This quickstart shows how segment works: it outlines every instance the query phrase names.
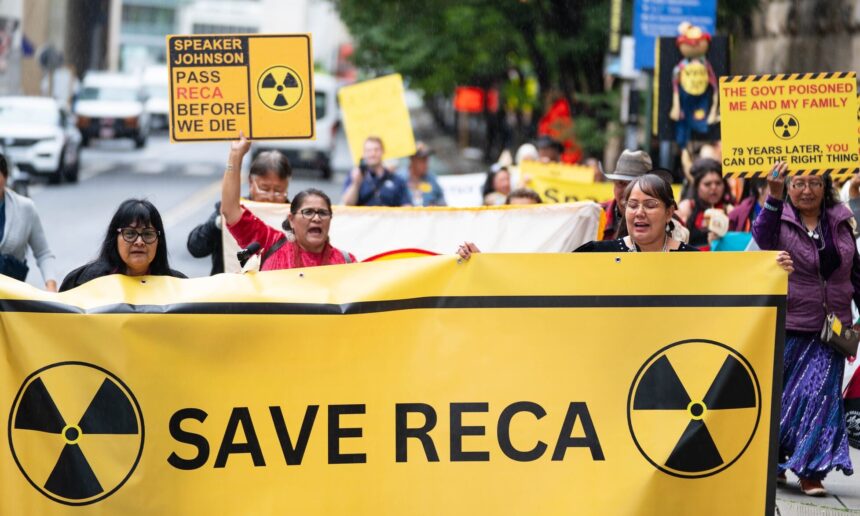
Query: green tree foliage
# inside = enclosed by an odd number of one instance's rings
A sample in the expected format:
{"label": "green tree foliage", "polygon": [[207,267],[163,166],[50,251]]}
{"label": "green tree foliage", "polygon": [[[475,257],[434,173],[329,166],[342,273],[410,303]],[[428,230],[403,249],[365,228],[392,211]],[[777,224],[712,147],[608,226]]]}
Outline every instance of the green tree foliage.
{"label": "green tree foliage", "polygon": [[[506,81],[511,68],[535,74],[543,96],[555,90],[566,97],[573,107],[575,117],[597,114],[598,127],[604,122],[603,115],[612,102],[598,105],[604,91],[603,65],[608,45],[611,0],[332,0],[356,41],[354,62],[362,68],[380,73],[395,71],[403,74],[410,84],[428,94],[450,95],[455,86],[467,84],[486,86]],[[728,23],[737,17],[748,16],[759,0],[720,0],[720,23]],[[633,0],[623,0],[625,16],[623,31],[629,33]]]}
{"label": "green tree foliage", "polygon": [[383,0],[333,0],[358,44],[354,59],[358,65],[376,71],[397,70],[429,94],[448,93],[458,84],[481,84],[504,78],[511,67],[525,62],[535,74],[543,91],[557,88],[570,98],[576,91],[590,93],[602,90],[602,67],[608,41],[609,2],[605,0],[445,0],[406,0],[394,2]]}

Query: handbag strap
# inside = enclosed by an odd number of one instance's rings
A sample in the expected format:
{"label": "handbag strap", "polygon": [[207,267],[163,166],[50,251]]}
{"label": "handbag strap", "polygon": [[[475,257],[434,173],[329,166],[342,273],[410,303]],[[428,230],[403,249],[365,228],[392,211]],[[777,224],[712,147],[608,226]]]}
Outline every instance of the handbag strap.
{"label": "handbag strap", "polygon": [[279,240],[274,243],[261,257],[260,266],[261,271],[262,267],[266,260],[278,250],[287,242],[287,236],[282,236]]}

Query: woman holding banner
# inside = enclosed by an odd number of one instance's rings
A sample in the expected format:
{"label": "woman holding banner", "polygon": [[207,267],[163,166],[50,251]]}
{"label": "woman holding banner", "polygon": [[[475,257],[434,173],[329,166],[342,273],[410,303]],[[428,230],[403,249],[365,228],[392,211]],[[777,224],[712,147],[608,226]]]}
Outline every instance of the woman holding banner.
{"label": "woman holding banner", "polygon": [[675,226],[673,216],[677,208],[671,184],[666,177],[656,173],[647,173],[632,180],[625,189],[622,198],[627,236],[615,240],[593,241],[585,244],[577,249],[576,252],[603,252],[698,251],[694,248],[672,237]]}
{"label": "woman holding banner", "polygon": [[334,248],[329,242],[329,230],[333,213],[329,197],[322,191],[315,189],[304,190],[293,198],[287,220],[290,228],[289,235],[270,227],[240,204],[240,168],[242,160],[250,147],[250,142],[240,132],[240,139],[232,143],[230,156],[222,185],[222,195],[221,208],[226,226],[241,247],[246,248],[255,242],[261,245],[261,270],[273,270],[350,263],[355,262],[355,257],[345,251]]}
{"label": "woman holding banner", "polygon": [[98,256],[95,260],[70,272],[65,278],[59,290],[61,292],[74,288],[99,277],[115,274],[122,274],[130,276],[158,275],[185,278],[184,274],[169,267],[166,239],[162,220],[158,211],[151,202],[141,199],[129,199],[120,204],[110,222]]}
{"label": "woman holding banner", "polygon": [[[652,173],[647,173],[632,179],[624,191],[621,204],[625,206],[624,220],[627,228],[627,236],[613,240],[593,241],[580,246],[575,252],[651,252],[696,251],[698,250],[672,237],[674,226],[673,216],[677,207],[671,185],[663,175]],[[474,243],[466,242],[458,248],[457,253],[462,259],[469,259],[471,254],[480,252]]]}
{"label": "woman holding banner", "polygon": [[[836,197],[830,177],[810,176],[795,176],[786,181],[787,165],[780,162],[768,177],[768,197],[752,228],[753,237],[762,250],[784,250],[791,254],[796,271],[789,277],[784,358],[783,388],[779,436],[779,483],[786,482],[785,471],[790,469],[798,476],[801,490],[812,497],[827,494],[821,482],[831,470],[842,470],[847,476],[853,473],[840,393],[845,357],[822,341],[821,333],[829,314],[833,314],[850,327],[852,298],[860,306],[860,257],[857,252],[850,222],[853,213]],[[783,201],[787,183],[788,197]]]}

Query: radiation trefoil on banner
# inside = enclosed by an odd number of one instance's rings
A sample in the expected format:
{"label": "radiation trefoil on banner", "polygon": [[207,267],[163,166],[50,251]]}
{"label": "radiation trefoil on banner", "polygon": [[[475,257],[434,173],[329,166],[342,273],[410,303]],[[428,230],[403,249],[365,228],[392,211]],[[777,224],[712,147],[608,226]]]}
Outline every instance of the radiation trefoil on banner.
{"label": "radiation trefoil on banner", "polygon": [[[476,255],[466,262],[445,256],[196,279],[105,277],[63,294],[50,294],[7,278],[0,278],[0,315],[5,331],[0,336],[0,398],[6,408],[0,415],[0,489],[1,514],[456,514],[770,515],[774,512],[778,413],[787,278],[770,253],[569,254]],[[726,271],[691,282],[687,278],[704,269]]]}

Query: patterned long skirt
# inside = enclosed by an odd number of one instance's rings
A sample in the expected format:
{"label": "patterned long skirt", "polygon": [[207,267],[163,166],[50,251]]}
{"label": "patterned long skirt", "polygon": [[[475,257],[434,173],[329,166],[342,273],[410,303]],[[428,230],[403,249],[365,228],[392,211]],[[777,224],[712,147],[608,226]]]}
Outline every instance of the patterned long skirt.
{"label": "patterned long skirt", "polygon": [[851,475],[853,470],[850,458],[841,391],[845,360],[843,356],[832,350],[815,334],[792,332],[786,334],[784,357],[784,374],[779,438],[780,472],[790,470],[802,478],[822,480],[832,470],[842,470],[844,474]]}

